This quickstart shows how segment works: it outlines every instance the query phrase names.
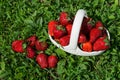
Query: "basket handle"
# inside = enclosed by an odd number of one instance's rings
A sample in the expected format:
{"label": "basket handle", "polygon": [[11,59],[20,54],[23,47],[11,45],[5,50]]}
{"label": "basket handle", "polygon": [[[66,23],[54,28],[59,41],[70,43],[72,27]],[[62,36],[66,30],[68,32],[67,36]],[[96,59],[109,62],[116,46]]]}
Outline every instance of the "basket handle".
{"label": "basket handle", "polygon": [[71,32],[69,46],[68,44],[69,49],[76,49],[77,48],[77,44],[80,31],[83,20],[84,17],[87,17],[86,12],[85,10],[81,9],[79,10],[78,10],[75,16],[74,23],[73,21],[72,31]]}

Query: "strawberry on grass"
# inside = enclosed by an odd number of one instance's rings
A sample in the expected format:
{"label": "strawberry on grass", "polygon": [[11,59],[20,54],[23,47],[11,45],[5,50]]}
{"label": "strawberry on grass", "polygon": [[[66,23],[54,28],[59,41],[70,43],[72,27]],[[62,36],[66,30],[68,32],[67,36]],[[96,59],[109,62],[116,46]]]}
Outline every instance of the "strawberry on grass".
{"label": "strawberry on grass", "polygon": [[23,40],[16,40],[12,42],[12,49],[13,51],[23,53],[25,51],[26,45],[24,42],[26,41]]}
{"label": "strawberry on grass", "polygon": [[57,56],[53,55],[50,55],[48,58],[48,64],[49,68],[55,68],[58,62],[58,60]]}
{"label": "strawberry on grass", "polygon": [[45,53],[41,53],[37,55],[36,60],[36,61],[42,69],[44,69],[48,67],[48,57]]}
{"label": "strawberry on grass", "polygon": [[38,50],[45,51],[48,47],[48,46],[47,42],[43,42],[43,41],[36,40],[35,45],[36,50]]}
{"label": "strawberry on grass", "polygon": [[27,50],[26,48],[27,53],[27,57],[30,58],[34,58],[36,54],[34,49],[30,46],[27,46]]}
{"label": "strawberry on grass", "polygon": [[28,45],[33,47],[34,45],[35,47],[35,41],[37,40],[37,36],[35,35],[34,35],[30,36],[30,37],[26,39],[26,41],[28,44]]}

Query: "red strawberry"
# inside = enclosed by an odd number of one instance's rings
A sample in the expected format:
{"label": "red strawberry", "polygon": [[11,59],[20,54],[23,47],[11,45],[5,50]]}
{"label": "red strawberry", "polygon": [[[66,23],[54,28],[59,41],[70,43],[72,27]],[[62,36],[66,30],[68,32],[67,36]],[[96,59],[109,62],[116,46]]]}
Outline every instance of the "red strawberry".
{"label": "red strawberry", "polygon": [[69,35],[71,34],[72,26],[72,24],[68,24],[66,27],[66,29]]}
{"label": "red strawberry", "polygon": [[46,42],[42,42],[38,40],[36,40],[35,45],[36,49],[39,50],[43,51],[47,49],[48,48],[48,44]]}
{"label": "red strawberry", "polygon": [[26,50],[24,50],[26,46],[25,44],[24,46],[24,40],[16,40],[12,42],[12,49],[13,51],[22,53]]}
{"label": "red strawberry", "polygon": [[34,58],[35,56],[35,51],[32,47],[28,46],[27,49],[27,57],[30,58]]}
{"label": "red strawberry", "polygon": [[49,68],[55,68],[57,64],[58,60],[57,56],[54,55],[50,55],[48,58],[48,62]]}
{"label": "red strawberry", "polygon": [[93,27],[93,23],[91,21],[87,23],[88,34],[90,32]]}
{"label": "red strawberry", "polygon": [[60,25],[59,26],[58,25],[54,31],[53,30],[54,36],[55,37],[53,38],[58,39],[62,37],[66,34],[66,30],[65,27],[64,27]]}
{"label": "red strawberry", "polygon": [[85,30],[86,30],[88,20],[87,22],[87,18],[84,18],[82,23],[81,30],[83,33],[84,31]]}
{"label": "red strawberry", "polygon": [[65,36],[61,38],[60,37],[59,43],[63,46],[67,46],[69,44],[70,36],[71,35],[67,35]]}
{"label": "red strawberry", "polygon": [[35,42],[37,38],[35,35],[30,36],[26,41],[28,42],[28,45],[33,47],[35,44]]}
{"label": "red strawberry", "polygon": [[93,45],[93,50],[97,51],[101,50],[105,50],[109,48],[110,45],[109,44],[107,37],[101,37],[97,39]]}
{"label": "red strawberry", "polygon": [[58,25],[58,22],[54,20],[53,20],[49,22],[48,25],[48,33],[52,36],[53,36],[53,32],[55,28],[56,30],[56,26]]}
{"label": "red strawberry", "polygon": [[90,42],[92,43],[96,42],[94,41],[101,36],[102,36],[102,30],[97,28],[93,28],[90,32]]}
{"label": "red strawberry", "polygon": [[81,33],[79,36],[78,43],[83,43],[87,41],[87,39],[85,35]]}
{"label": "red strawberry", "polygon": [[62,12],[61,11],[59,20],[61,25],[66,26],[67,25],[69,21],[68,18],[68,14],[66,12]]}
{"label": "red strawberry", "polygon": [[81,29],[81,32],[87,36],[88,36],[88,35],[93,27],[93,22],[91,18],[84,18],[83,21]]}
{"label": "red strawberry", "polygon": [[92,46],[91,42],[84,42],[86,43],[82,43],[82,50],[84,51],[91,52],[92,50]]}
{"label": "red strawberry", "polygon": [[95,24],[95,27],[98,28],[103,28],[104,27],[101,21],[97,21]]}
{"label": "red strawberry", "polygon": [[36,60],[36,61],[42,69],[49,67],[48,66],[48,56],[46,54],[42,53],[41,53],[37,55]]}
{"label": "red strawberry", "polygon": [[87,26],[87,22],[88,22],[90,18],[88,18],[84,17],[82,24],[83,27],[81,28],[84,28],[84,26]]}

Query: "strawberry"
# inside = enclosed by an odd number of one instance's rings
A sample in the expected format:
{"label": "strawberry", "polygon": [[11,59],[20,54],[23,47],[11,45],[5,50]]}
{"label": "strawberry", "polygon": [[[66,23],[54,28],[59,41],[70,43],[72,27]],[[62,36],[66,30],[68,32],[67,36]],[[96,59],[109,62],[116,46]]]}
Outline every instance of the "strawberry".
{"label": "strawberry", "polygon": [[13,51],[22,53],[26,50],[24,50],[26,46],[25,44],[24,46],[24,40],[16,40],[12,42],[12,49]]}
{"label": "strawberry", "polygon": [[[90,18],[86,18],[85,16],[82,23],[82,27],[83,26],[87,26],[87,23],[90,23],[92,19]],[[83,27],[83,28],[84,28],[85,27]]]}
{"label": "strawberry", "polygon": [[81,33],[79,36],[78,41],[78,43],[83,43],[87,41],[87,39],[85,35]]}
{"label": "strawberry", "polygon": [[53,36],[53,32],[56,27],[58,24],[58,22],[54,20],[53,20],[49,22],[48,25],[48,33],[52,36]]}
{"label": "strawberry", "polygon": [[90,42],[92,43],[96,42],[94,41],[101,36],[102,36],[102,30],[97,28],[93,28],[90,32]]}
{"label": "strawberry", "polygon": [[107,37],[101,37],[97,39],[93,45],[93,50],[97,51],[101,50],[105,50],[109,48],[110,45],[109,44]]}
{"label": "strawberry", "polygon": [[48,62],[49,68],[55,68],[57,64],[58,60],[57,56],[54,55],[50,55],[48,58]]}
{"label": "strawberry", "polygon": [[67,32],[70,36],[72,28],[72,24],[68,24],[66,27]]}
{"label": "strawberry", "polygon": [[36,40],[35,45],[36,49],[39,50],[44,51],[48,48],[48,44],[46,42],[42,42],[38,40]]}
{"label": "strawberry", "polygon": [[83,33],[85,29],[86,31],[87,22],[87,18],[84,18],[81,26],[81,30]]}
{"label": "strawberry", "polygon": [[84,51],[91,52],[92,50],[92,46],[91,42],[84,42],[86,43],[82,43],[82,50]]}
{"label": "strawberry", "polygon": [[84,18],[83,21],[81,29],[81,32],[87,36],[88,36],[88,35],[93,27],[93,22],[91,18]]}
{"label": "strawberry", "polygon": [[59,26],[58,25],[54,31],[53,30],[54,36],[55,37],[53,38],[58,39],[64,36],[65,34],[66,36],[66,31],[65,27],[64,27],[60,25]]}
{"label": "strawberry", "polygon": [[35,44],[35,42],[37,38],[35,35],[30,36],[26,41],[28,42],[28,45],[33,47]]}
{"label": "strawberry", "polygon": [[87,27],[88,33],[89,33],[93,27],[93,25],[92,21],[90,21],[87,23]]}
{"label": "strawberry", "polygon": [[27,57],[30,58],[34,58],[35,56],[35,51],[32,47],[28,46],[26,50],[27,50]]}
{"label": "strawberry", "polygon": [[65,12],[61,12],[60,15],[59,20],[61,25],[66,26],[67,25],[69,21],[68,18],[68,14]]}
{"label": "strawberry", "polygon": [[65,35],[67,36],[62,36],[64,37],[60,38],[59,43],[63,46],[67,46],[69,44],[70,36],[71,35]]}
{"label": "strawberry", "polygon": [[103,28],[104,27],[101,21],[97,21],[95,24],[95,27],[98,28]]}
{"label": "strawberry", "polygon": [[41,53],[37,55],[36,60],[36,61],[42,69],[49,67],[48,66],[48,57],[45,53]]}

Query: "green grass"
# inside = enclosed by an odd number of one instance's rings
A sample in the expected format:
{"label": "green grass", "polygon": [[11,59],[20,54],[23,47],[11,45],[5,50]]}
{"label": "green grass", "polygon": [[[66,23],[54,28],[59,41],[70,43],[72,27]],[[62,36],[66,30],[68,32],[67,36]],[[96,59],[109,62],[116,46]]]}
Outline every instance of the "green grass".
{"label": "green grass", "polygon": [[[118,0],[39,0],[8,0],[0,0],[0,80],[120,80],[120,27],[120,5],[118,4]],[[89,16],[96,20],[101,20],[109,31],[111,36],[111,46],[109,50],[98,56],[85,57],[72,55],[61,50],[54,46],[50,41],[48,37],[47,30],[47,25],[50,20],[54,20],[58,18],[58,16],[61,11],[65,11],[69,13],[71,15],[75,15],[75,14],[78,9],[85,9],[87,12],[88,16]],[[46,50],[46,54],[51,55],[49,54],[56,53],[59,59],[59,62],[57,68],[51,69],[46,69],[44,70],[39,67],[34,60],[26,58],[25,54],[21,54],[13,52],[11,49],[11,43],[13,40],[20,39],[24,39],[34,34],[35,34],[39,37],[38,38],[44,41],[47,41],[49,45],[49,49]]]}

